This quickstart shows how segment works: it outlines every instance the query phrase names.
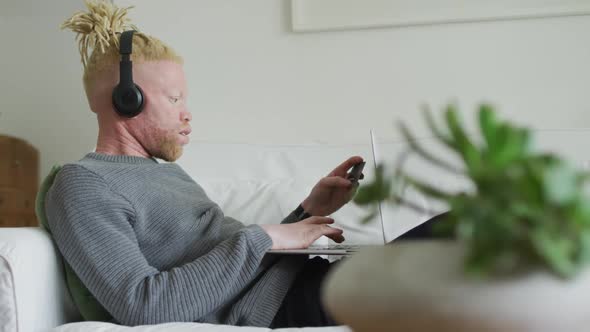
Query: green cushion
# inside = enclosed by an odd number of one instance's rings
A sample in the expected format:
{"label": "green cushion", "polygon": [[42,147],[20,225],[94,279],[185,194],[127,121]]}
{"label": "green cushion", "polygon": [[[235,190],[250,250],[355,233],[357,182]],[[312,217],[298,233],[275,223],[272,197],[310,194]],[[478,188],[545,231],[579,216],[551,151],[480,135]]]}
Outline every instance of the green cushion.
{"label": "green cushion", "polygon": [[43,181],[39,190],[36,197],[35,207],[38,220],[40,224],[44,229],[50,233],[49,227],[45,213],[45,209],[44,205],[46,194],[49,189],[53,183],[55,177],[61,168],[61,165],[54,165],[50,172]]}
{"label": "green cushion", "polygon": [[[111,321],[112,317],[100,304],[84,285],[67,262],[63,259],[64,265],[64,273],[66,280],[67,287],[74,302],[81,314],[84,320],[93,321]],[[35,204],[36,212],[40,225],[51,235],[51,233],[45,213],[45,200],[46,194],[54,181],[55,177],[61,168],[61,165],[55,165],[47,176],[43,181],[37,195]]]}

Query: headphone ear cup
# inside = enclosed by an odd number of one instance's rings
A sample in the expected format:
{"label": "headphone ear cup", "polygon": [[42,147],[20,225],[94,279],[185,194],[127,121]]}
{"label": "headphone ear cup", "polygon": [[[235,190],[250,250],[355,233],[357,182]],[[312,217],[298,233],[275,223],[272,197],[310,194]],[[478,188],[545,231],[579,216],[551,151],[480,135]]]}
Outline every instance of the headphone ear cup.
{"label": "headphone ear cup", "polygon": [[139,86],[135,84],[132,86],[121,86],[120,84],[115,87],[112,96],[112,102],[115,109],[118,114],[124,117],[132,118],[140,114],[143,109],[144,103],[144,96],[143,92]]}

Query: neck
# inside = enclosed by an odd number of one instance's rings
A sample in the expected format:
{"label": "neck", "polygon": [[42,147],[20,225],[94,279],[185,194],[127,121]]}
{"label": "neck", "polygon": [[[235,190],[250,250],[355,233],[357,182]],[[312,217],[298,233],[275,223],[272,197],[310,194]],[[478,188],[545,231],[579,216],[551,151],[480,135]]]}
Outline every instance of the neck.
{"label": "neck", "polygon": [[120,155],[135,156],[147,158],[151,158],[152,157],[145,149],[137,139],[123,127],[116,123],[106,126],[99,123],[99,132],[97,141],[96,152],[99,153],[111,155]]}

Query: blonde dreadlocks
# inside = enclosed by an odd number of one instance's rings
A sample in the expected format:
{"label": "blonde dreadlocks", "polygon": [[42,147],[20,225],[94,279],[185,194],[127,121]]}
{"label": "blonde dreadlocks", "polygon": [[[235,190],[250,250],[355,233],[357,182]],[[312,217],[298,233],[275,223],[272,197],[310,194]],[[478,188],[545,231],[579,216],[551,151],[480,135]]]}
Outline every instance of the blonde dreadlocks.
{"label": "blonde dreadlocks", "polygon": [[127,16],[128,10],[134,7],[119,8],[107,0],[86,0],[85,2],[88,12],[77,12],[61,25],[61,29],[69,29],[75,32],[82,63],[84,67],[83,83],[87,94],[92,90],[94,80],[105,70],[117,65],[119,61],[119,34],[125,30],[137,30],[133,39],[133,53],[130,59],[135,62],[165,60],[170,60],[179,63],[183,62],[182,58],[176,54],[173,50],[158,39],[140,32],[135,25],[129,23],[130,19]]}

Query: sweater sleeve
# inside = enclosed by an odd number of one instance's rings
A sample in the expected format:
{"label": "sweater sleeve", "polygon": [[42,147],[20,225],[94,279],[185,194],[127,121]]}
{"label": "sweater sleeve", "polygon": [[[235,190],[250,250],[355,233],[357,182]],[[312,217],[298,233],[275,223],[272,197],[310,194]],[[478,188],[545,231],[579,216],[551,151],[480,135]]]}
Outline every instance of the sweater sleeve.
{"label": "sweater sleeve", "polygon": [[101,177],[78,165],[66,165],[61,170],[46,197],[46,212],[53,236],[61,253],[87,288],[118,322],[127,325],[152,324],[175,321],[197,321],[235,296],[255,277],[255,272],[267,250],[272,247],[272,240],[260,226],[252,225],[242,228],[204,255],[184,265],[161,271],[150,265],[141,251],[132,226],[136,215],[134,208],[125,198],[111,190]]}
{"label": "sweater sleeve", "polygon": [[297,210],[293,210],[292,212],[281,221],[281,224],[287,224],[294,223],[300,221],[298,217],[295,212]]}

